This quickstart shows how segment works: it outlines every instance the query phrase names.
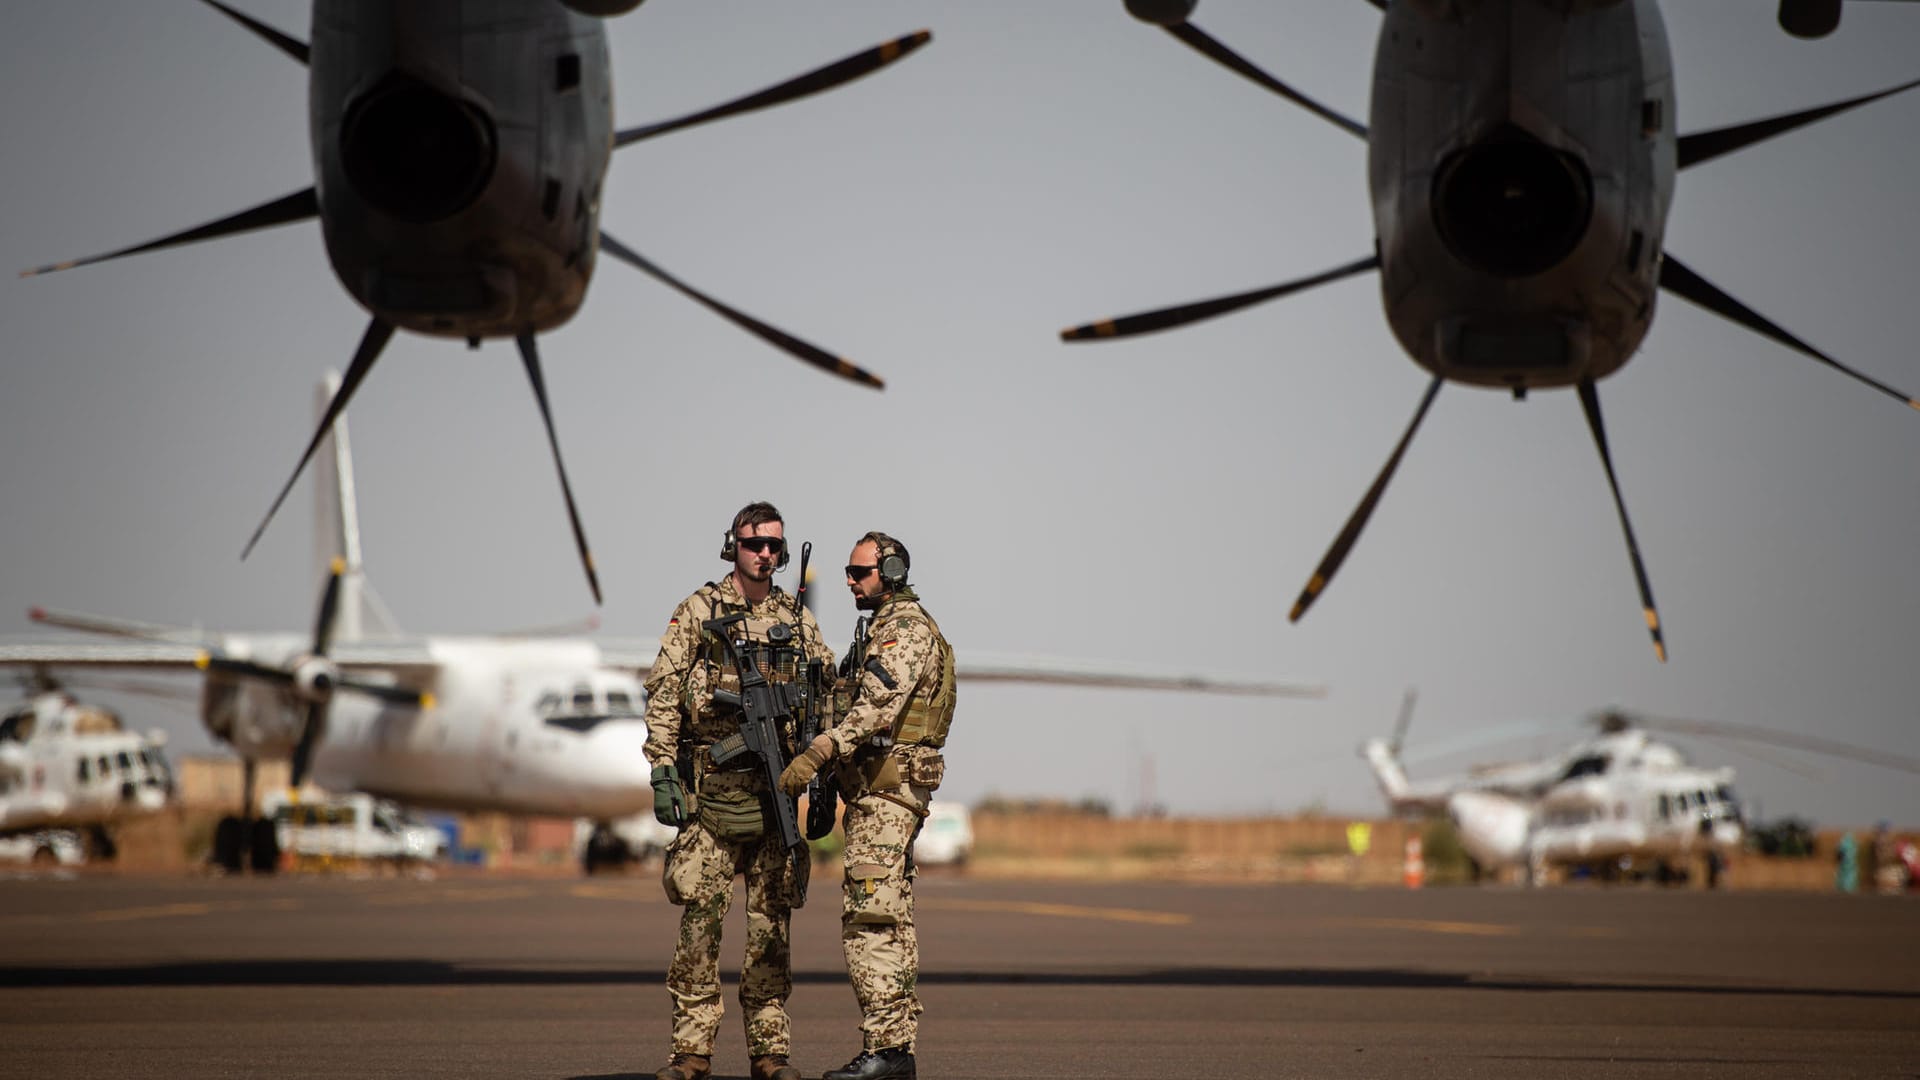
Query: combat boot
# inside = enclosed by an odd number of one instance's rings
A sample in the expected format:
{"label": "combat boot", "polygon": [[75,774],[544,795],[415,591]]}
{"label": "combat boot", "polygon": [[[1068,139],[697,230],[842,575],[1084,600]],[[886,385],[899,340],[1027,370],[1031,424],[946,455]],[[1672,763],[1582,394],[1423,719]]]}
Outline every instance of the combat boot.
{"label": "combat boot", "polygon": [[915,1056],[905,1045],[873,1051],[863,1051],[844,1067],[824,1073],[823,1080],[916,1080]]}
{"label": "combat boot", "polygon": [[786,1054],[769,1054],[751,1058],[750,1077],[754,1080],[802,1080],[802,1074],[790,1064]]}
{"label": "combat boot", "polygon": [[654,1074],[656,1080],[708,1080],[711,1074],[711,1062],[710,1055],[705,1055],[675,1052],[671,1057],[668,1064]]}

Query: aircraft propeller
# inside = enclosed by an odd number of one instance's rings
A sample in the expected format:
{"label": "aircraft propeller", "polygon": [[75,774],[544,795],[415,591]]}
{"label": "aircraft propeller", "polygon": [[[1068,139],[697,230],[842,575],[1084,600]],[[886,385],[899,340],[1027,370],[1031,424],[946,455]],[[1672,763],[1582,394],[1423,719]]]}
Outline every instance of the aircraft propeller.
{"label": "aircraft propeller", "polygon": [[[1062,341],[1100,341],[1155,332],[1194,323],[1382,266],[1377,248],[1373,256],[1300,279],[1242,293],[1084,324],[1061,331]],[[1209,59],[1357,137],[1368,139],[1368,128],[1302,94],[1228,48],[1189,21],[1198,0],[1124,0],[1132,16],[1161,29]],[[1838,362],[1735,299],[1667,253],[1660,254],[1657,285],[1920,411],[1920,399]],[[1686,169],[1817,121],[1920,86],[1920,78],[1890,88],[1791,113],[1676,137],[1674,148],[1676,168]],[[1297,622],[1330,582],[1364,529],[1443,379],[1435,378],[1396,448],[1309,579],[1288,617]],[[1602,461],[1624,535],[1644,615],[1658,660],[1667,659],[1662,624],[1613,463],[1594,380],[1588,375],[1576,383],[1583,410]],[[1369,0],[1384,13],[1386,0]]]}
{"label": "aircraft propeller", "polygon": [[[620,148],[674,131],[787,102],[837,87],[894,63],[931,41],[931,33],[920,29],[754,93],[689,115],[615,132],[612,145]],[[31,277],[166,248],[320,217],[316,187],[310,187],[247,210],[139,245],[23,271],[21,277]],[[601,247],[779,349],[825,372],[881,390],[884,381],[866,370],[734,308],[678,280],[625,245],[602,232]],[[252,551],[324,438],[394,334],[395,326],[377,315],[370,322],[343,380],[301,459],[243,549],[243,560]],[[561,454],[538,354],[531,331],[514,335],[539,407],[560,480],[576,547],[596,604],[604,602],[598,576]],[[210,7],[304,66],[311,63],[310,46],[218,0],[203,0]],[[621,8],[619,0],[587,5],[594,10]]]}
{"label": "aircraft propeller", "polygon": [[338,611],[341,580],[345,570],[344,560],[335,557],[330,567],[330,576],[321,601],[310,650],[288,666],[278,667],[242,658],[220,656],[203,651],[195,662],[200,669],[242,678],[258,679],[281,687],[307,705],[301,735],[292,756],[290,786],[298,789],[309,772],[312,754],[324,732],[333,695],[340,690],[356,693],[396,706],[424,709],[433,707],[432,693],[394,686],[363,682],[342,675],[328,657]]}

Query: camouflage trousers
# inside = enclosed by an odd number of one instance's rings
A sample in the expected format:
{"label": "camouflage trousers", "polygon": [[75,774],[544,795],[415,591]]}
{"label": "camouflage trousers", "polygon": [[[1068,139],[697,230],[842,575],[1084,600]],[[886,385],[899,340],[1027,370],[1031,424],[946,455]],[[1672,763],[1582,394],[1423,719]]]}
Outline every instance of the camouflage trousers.
{"label": "camouflage trousers", "polygon": [[919,956],[913,913],[912,882],[907,870],[907,855],[919,820],[913,812],[893,802],[869,794],[850,803],[845,810],[845,891],[842,924],[843,948],[852,985],[863,1016],[861,1027],[864,1049],[874,1050],[913,1045],[922,1008],[916,992]]}
{"label": "camouflage trousers", "polygon": [[686,827],[668,850],[664,878],[669,900],[683,905],[675,953],[665,979],[672,1003],[672,1052],[710,1055],[724,1011],[718,965],[723,926],[732,901],[734,876],[745,875],[747,923],[739,993],[750,1055],[790,1054],[791,1034],[785,1003],[791,992],[790,910],[804,897],[808,867],[803,859],[797,880],[777,835],[742,841],[723,840],[697,821]]}

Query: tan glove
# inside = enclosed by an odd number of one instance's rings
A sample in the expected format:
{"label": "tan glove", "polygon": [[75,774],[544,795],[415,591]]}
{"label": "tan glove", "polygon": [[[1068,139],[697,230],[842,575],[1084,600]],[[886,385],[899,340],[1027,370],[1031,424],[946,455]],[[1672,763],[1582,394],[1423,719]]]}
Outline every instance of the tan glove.
{"label": "tan glove", "polygon": [[833,744],[830,736],[824,733],[815,737],[805,750],[795,756],[782,772],[779,779],[780,787],[787,795],[797,797],[812,781],[820,768],[833,757]]}

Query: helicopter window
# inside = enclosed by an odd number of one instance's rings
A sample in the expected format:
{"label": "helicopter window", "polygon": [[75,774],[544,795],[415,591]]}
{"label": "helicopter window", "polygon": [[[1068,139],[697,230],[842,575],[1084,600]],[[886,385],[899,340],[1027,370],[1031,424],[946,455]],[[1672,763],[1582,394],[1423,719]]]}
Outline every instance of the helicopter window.
{"label": "helicopter window", "polygon": [[111,765],[108,757],[103,754],[96,759],[96,767],[98,775],[104,780],[110,775],[111,769]]}
{"label": "helicopter window", "polygon": [[634,715],[632,700],[629,694],[623,690],[610,690],[607,695],[608,713],[616,715]]}
{"label": "helicopter window", "polygon": [[1584,776],[1605,774],[1610,763],[1610,758],[1605,755],[1591,755],[1577,759],[1569,765],[1560,779],[1564,781]]}
{"label": "helicopter window", "polygon": [[574,711],[580,713],[590,713],[594,710],[595,698],[592,688],[584,684],[579,684],[574,688],[572,702]]}
{"label": "helicopter window", "polygon": [[1669,796],[1663,794],[1659,796],[1657,806],[1657,814],[1660,820],[1668,820],[1671,815],[1671,802]]}
{"label": "helicopter window", "polygon": [[1731,806],[1738,804],[1730,785],[1720,785],[1716,790],[1717,797],[1723,802]]}
{"label": "helicopter window", "polygon": [[540,697],[535,707],[536,713],[542,716],[550,716],[559,712],[563,704],[563,697],[558,692],[548,691]]}
{"label": "helicopter window", "polygon": [[91,778],[91,762],[85,757],[78,758],[76,776],[77,782],[84,784],[90,782]]}
{"label": "helicopter window", "polygon": [[4,721],[0,721],[0,740],[30,741],[34,731],[36,717],[31,711],[8,716]]}
{"label": "helicopter window", "polygon": [[1650,137],[1658,133],[1663,128],[1663,102],[1656,98],[1643,101],[1642,108],[1642,129],[1644,135]]}
{"label": "helicopter window", "polygon": [[567,53],[555,58],[555,93],[564,93],[578,89],[581,82],[581,60],[579,54]]}
{"label": "helicopter window", "polygon": [[130,756],[124,751],[120,751],[114,756],[121,772],[129,774],[132,770],[132,764]]}
{"label": "helicopter window", "polygon": [[1707,795],[1704,791],[1695,792],[1694,805],[1699,811],[1704,811],[1708,808],[1710,801]]}

